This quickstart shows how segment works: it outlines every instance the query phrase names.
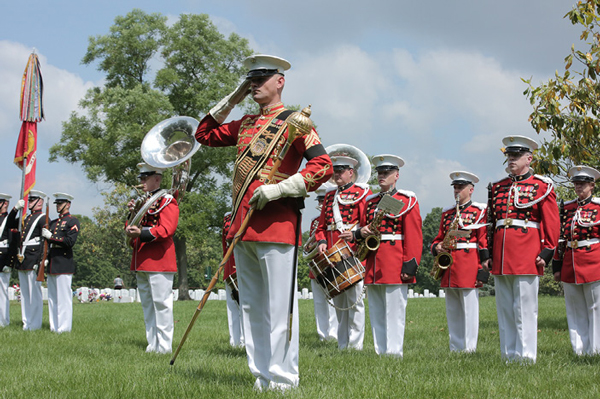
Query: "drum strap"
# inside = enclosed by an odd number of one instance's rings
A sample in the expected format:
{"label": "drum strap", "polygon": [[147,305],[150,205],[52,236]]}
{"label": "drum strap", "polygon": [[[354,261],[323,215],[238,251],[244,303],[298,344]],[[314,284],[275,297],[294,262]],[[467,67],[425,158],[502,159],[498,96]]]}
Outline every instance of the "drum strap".
{"label": "drum strap", "polygon": [[280,139],[286,129],[287,125],[286,120],[294,111],[290,110],[283,110],[257,132],[247,146],[238,156],[235,162],[234,169],[233,189],[232,198],[232,220],[234,220],[243,198],[249,186],[260,171],[267,162]]}

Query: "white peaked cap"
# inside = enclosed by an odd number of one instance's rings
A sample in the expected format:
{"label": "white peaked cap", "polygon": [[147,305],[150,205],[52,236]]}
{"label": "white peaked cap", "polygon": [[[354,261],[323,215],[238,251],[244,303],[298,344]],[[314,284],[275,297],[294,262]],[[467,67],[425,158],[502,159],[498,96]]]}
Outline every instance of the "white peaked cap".
{"label": "white peaked cap", "polygon": [[164,169],[160,168],[154,167],[144,162],[142,162],[137,164],[137,166],[140,171],[138,178],[144,176],[148,176],[156,174],[162,175]]}
{"label": "white peaked cap", "polygon": [[398,169],[405,164],[404,160],[400,157],[394,155],[388,154],[380,154],[382,155],[377,155],[372,158],[372,160],[376,170],[385,170]]}
{"label": "white peaked cap", "polygon": [[530,138],[525,136],[514,135],[504,137],[502,141],[505,147],[504,150],[505,153],[528,152],[532,152],[539,148],[538,143],[534,140]]}
{"label": "white peaked cap", "polygon": [[37,190],[30,190],[29,195],[28,193],[29,198],[46,198],[47,196],[46,194],[41,191]]}
{"label": "white peaked cap", "polygon": [[282,58],[264,54],[257,54],[247,57],[243,62],[243,66],[248,70],[247,78],[262,76],[270,76],[276,73],[283,74],[286,70],[290,69],[291,65],[288,61]]}
{"label": "white peaked cap", "polygon": [[66,201],[70,202],[75,198],[71,195],[66,193],[62,193],[58,192],[53,194],[54,198],[55,196],[55,200],[54,202]]}
{"label": "white peaked cap", "polygon": [[4,193],[0,193],[0,200],[8,201],[13,197],[9,195]]}
{"label": "white peaked cap", "polygon": [[568,176],[572,182],[580,181],[595,182],[600,176],[600,172],[597,170],[591,167],[583,165],[578,165],[570,168],[568,172]]}
{"label": "white peaked cap", "polygon": [[474,184],[479,182],[479,178],[474,174],[469,172],[463,171],[454,171],[449,175],[452,181],[451,185],[458,184]]}
{"label": "white peaked cap", "polygon": [[336,156],[331,157],[332,162],[332,166],[349,166],[353,168],[358,164],[357,160],[348,156],[344,156],[340,155],[341,156],[334,155]]}

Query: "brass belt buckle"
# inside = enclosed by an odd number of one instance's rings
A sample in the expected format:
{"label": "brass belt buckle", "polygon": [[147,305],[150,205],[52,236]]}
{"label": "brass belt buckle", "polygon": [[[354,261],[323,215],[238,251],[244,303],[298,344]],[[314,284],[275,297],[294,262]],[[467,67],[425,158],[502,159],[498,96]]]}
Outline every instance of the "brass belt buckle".
{"label": "brass belt buckle", "polygon": [[574,241],[571,241],[570,246],[573,250],[574,249],[578,248],[578,242],[577,240],[572,240]]}
{"label": "brass belt buckle", "polygon": [[509,227],[513,225],[513,219],[509,218],[505,218],[507,219],[504,219],[504,227]]}

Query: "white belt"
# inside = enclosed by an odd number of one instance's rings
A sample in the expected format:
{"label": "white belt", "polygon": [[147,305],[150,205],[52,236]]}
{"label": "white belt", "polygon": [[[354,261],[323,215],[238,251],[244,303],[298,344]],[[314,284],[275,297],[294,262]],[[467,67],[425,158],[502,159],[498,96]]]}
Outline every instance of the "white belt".
{"label": "white belt", "polygon": [[496,222],[496,228],[508,226],[508,227],[512,226],[530,228],[534,228],[539,229],[539,225],[540,226],[538,222],[534,222],[521,220],[517,219],[508,218],[504,219],[501,219]]}
{"label": "white belt", "polygon": [[[352,224],[342,224],[342,227],[343,231],[347,231],[349,228],[353,226],[353,229],[351,230],[355,230],[357,226]],[[337,224],[331,224],[327,226],[327,230],[329,231],[333,231],[337,230],[336,225]]]}
{"label": "white belt", "polygon": [[2,240],[4,241],[0,241],[0,248],[8,248],[8,240]]}
{"label": "white belt", "polygon": [[456,245],[456,249],[472,249],[477,248],[477,243],[457,243]]}
{"label": "white belt", "polygon": [[39,237],[35,237],[37,238],[34,238],[24,242],[23,245],[24,246],[36,245],[37,244],[40,242],[40,238]]}
{"label": "white belt", "polygon": [[403,234],[382,234],[380,238],[382,242],[383,241],[390,241],[403,240],[404,238]]}
{"label": "white belt", "polygon": [[575,248],[585,247],[591,245],[595,244],[600,243],[600,239],[598,238],[595,238],[587,240],[582,240],[578,241],[578,240],[571,241],[567,241],[567,247],[574,249]]}

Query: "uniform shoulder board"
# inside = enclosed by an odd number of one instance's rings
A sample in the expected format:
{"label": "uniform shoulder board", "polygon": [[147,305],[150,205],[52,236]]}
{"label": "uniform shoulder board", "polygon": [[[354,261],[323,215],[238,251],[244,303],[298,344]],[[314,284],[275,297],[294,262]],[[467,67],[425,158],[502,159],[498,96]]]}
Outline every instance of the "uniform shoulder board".
{"label": "uniform shoulder board", "polygon": [[450,205],[442,209],[442,213],[448,212],[449,210],[454,209],[457,207],[454,205]]}
{"label": "uniform shoulder board", "polygon": [[554,185],[553,184],[553,182],[549,177],[541,175],[536,174],[533,176],[539,179],[548,184]]}
{"label": "uniform shoulder board", "polygon": [[372,194],[366,197],[365,200],[365,201],[369,201],[374,198],[378,196],[379,194],[380,193],[376,193]]}
{"label": "uniform shoulder board", "polygon": [[231,215],[231,211],[227,211],[224,215],[224,217],[226,217],[230,215]]}
{"label": "uniform shoulder board", "polygon": [[[564,202],[564,205],[568,205],[573,203],[577,201],[578,200],[575,199],[571,200]],[[593,200],[596,198],[591,199]]]}
{"label": "uniform shoulder board", "polygon": [[472,202],[472,206],[474,206],[482,210],[485,210],[487,208],[487,204],[476,202]]}
{"label": "uniform shoulder board", "polygon": [[337,186],[335,186],[328,188],[326,191],[326,193],[330,193],[329,192],[337,190]]}
{"label": "uniform shoulder board", "polygon": [[501,182],[505,181],[503,180],[511,179],[507,176],[504,177],[496,181],[491,183],[492,185],[493,186],[500,183]]}
{"label": "uniform shoulder board", "polygon": [[399,189],[397,192],[404,195],[408,197],[415,197],[416,199],[416,194],[413,192],[412,191]]}
{"label": "uniform shoulder board", "polygon": [[371,187],[367,184],[361,183],[355,183],[354,185],[359,187],[363,189],[363,190],[367,190]]}
{"label": "uniform shoulder board", "polygon": [[163,198],[172,200],[173,199],[175,198],[170,194],[169,195],[168,193],[164,195]]}
{"label": "uniform shoulder board", "polygon": [[595,203],[596,204],[600,205],[600,198],[594,197],[592,197],[591,202]]}

